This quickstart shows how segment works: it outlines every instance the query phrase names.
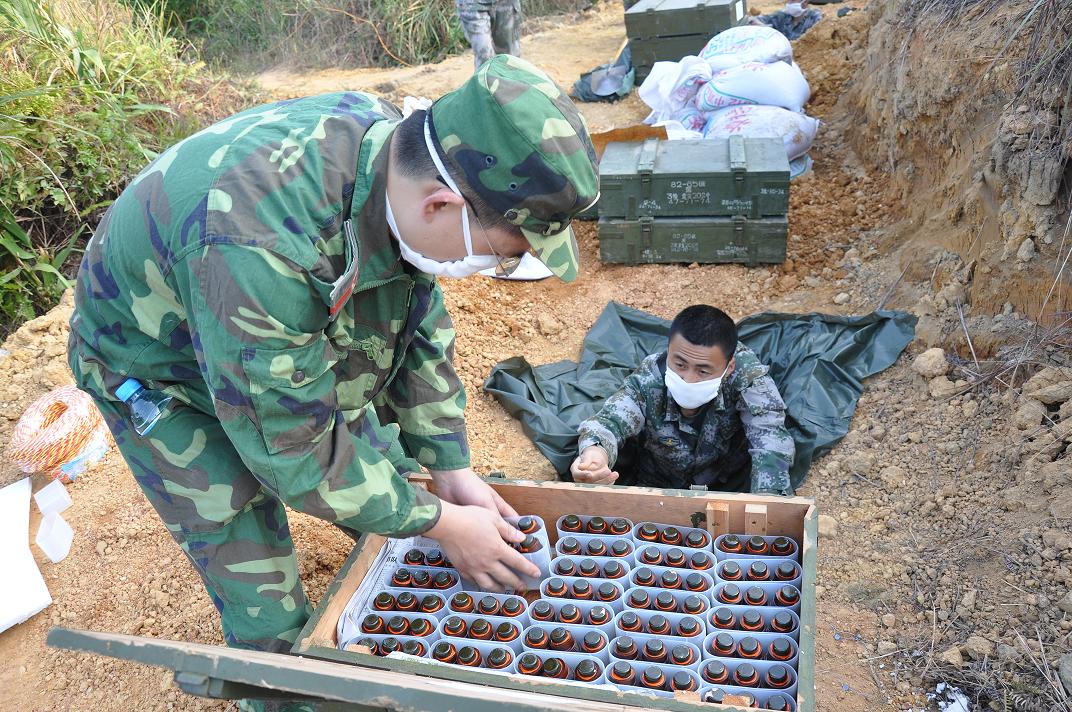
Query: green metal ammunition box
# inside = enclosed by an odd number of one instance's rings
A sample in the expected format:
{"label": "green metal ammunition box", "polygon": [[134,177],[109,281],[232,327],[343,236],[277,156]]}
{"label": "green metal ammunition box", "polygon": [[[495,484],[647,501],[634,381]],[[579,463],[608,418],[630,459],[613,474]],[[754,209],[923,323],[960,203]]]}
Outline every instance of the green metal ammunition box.
{"label": "green metal ammunition box", "polygon": [[635,264],[650,263],[743,263],[749,265],[764,263],[780,263],[785,260],[788,230],[786,217],[751,219],[741,216],[703,218],[658,218],[644,217],[634,220],[600,218],[598,225],[601,261],[605,263]]}
{"label": "green metal ammunition box", "polygon": [[641,0],[625,12],[626,35],[630,40],[687,35],[705,35],[705,42],[719,32],[734,26],[748,14],[745,0]]}
{"label": "green metal ammunition box", "polygon": [[711,37],[707,35],[698,35],[694,34],[674,37],[659,37],[630,40],[631,57],[635,71],[635,79],[638,83],[647,77],[654,63],[658,61],[679,61],[685,56],[698,54]]}
{"label": "green metal ammunition box", "polygon": [[657,61],[678,61],[684,56],[698,54],[711,37],[740,23],[747,14],[746,0],[641,0],[625,12],[625,24],[637,80],[641,81],[650,71],[652,64]]}
{"label": "green metal ammunition box", "polygon": [[600,162],[600,199],[598,204],[600,217],[631,218],[643,216],[724,216],[743,215],[753,218],[782,215],[788,212],[790,166],[780,138],[745,138],[737,135],[724,139],[681,140],[608,143]]}

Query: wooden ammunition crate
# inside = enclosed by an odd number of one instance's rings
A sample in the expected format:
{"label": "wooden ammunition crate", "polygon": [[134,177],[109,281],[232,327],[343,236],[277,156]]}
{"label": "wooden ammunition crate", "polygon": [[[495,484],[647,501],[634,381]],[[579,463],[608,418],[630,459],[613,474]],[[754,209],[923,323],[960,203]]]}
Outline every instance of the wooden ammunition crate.
{"label": "wooden ammunition crate", "polygon": [[[289,655],[118,634],[53,628],[47,637],[50,646],[104,655],[173,670],[176,684],[191,695],[225,699],[252,698],[310,701],[321,712],[408,710],[475,712],[544,712],[550,708],[572,712],[640,712],[644,710],[695,712],[748,709],[700,702],[697,692],[665,698],[553,682],[543,678],[498,675],[481,670],[390,659],[338,649],[336,630],[342,613],[387,539],[368,533],[360,539],[298,637]],[[565,513],[610,513],[633,519],[707,528],[714,536],[725,532],[789,536],[801,544],[802,575],[796,708],[801,712],[815,712],[815,583],[817,512],[811,499],[630,487],[579,485],[570,483],[489,480],[498,492],[521,513],[540,515],[554,543],[554,522]],[[434,490],[427,476],[413,480]]]}
{"label": "wooden ammunition crate", "polygon": [[[714,536],[728,532],[790,536],[801,544],[803,573],[797,707],[802,712],[814,711],[814,595],[817,513],[811,499],[628,487],[580,485],[570,483],[490,480],[499,494],[521,513],[539,515],[547,524],[553,545],[555,541],[554,521],[566,513],[604,513],[627,517],[637,522],[648,521],[708,528]],[[376,535],[365,535],[333,582],[295,644],[294,653],[352,664],[379,671],[416,695],[409,700],[412,709],[470,709],[469,705],[454,706],[428,698],[424,704],[413,704],[422,689],[431,690],[430,678],[451,682],[458,693],[494,707],[511,708],[520,703],[538,709],[617,711],[646,709],[695,711],[733,708],[699,702],[695,694],[674,699],[653,698],[642,695],[553,683],[541,678],[493,675],[473,669],[407,663],[337,649],[336,628],[341,614],[386,540]]]}

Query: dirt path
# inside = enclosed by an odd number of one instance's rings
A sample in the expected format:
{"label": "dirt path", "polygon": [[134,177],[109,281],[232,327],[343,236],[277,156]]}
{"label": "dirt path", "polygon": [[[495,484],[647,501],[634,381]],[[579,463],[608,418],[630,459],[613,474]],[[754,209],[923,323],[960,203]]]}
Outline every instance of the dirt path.
{"label": "dirt path", "polygon": [[[309,73],[291,73],[284,70],[270,70],[258,76],[261,85],[278,97],[291,97],[345,89],[369,91],[383,95],[401,106],[403,97],[409,95],[435,98],[455,88],[472,74],[473,62],[471,52],[448,58],[434,65],[422,65],[407,68],[332,70]],[[522,38],[522,56],[538,65],[562,86],[569,88],[582,72],[614,59],[624,38],[620,7],[606,2],[601,9],[572,18],[567,26],[540,31]],[[585,116],[594,131],[633,123],[638,114],[643,118],[647,111],[635,93],[617,104],[585,105]]]}
{"label": "dirt path", "polygon": [[[976,629],[996,641],[1001,602],[979,593],[979,620],[950,613],[973,581],[1002,575],[981,556],[970,574],[959,580],[946,548],[933,545],[942,532],[958,532],[974,543],[957,553],[962,561],[984,545],[991,551],[1011,543],[1025,526],[1042,525],[1046,505],[1001,532],[996,518],[972,537],[980,519],[995,512],[995,483],[1007,478],[1011,465],[997,453],[1005,448],[1004,405],[999,397],[934,400],[905,358],[869,383],[849,437],[831,454],[817,461],[803,490],[838,527],[820,546],[816,666],[819,709],[846,712],[921,705],[924,680],[919,658]],[[575,285],[499,283],[476,278],[444,285],[458,331],[457,364],[470,396],[469,418],[475,468],[504,470],[512,476],[545,479],[554,475],[511,418],[478,387],[496,361],[522,353],[535,364],[575,357],[584,334],[610,299],[666,317],[699,300],[724,307],[735,319],[762,310],[864,313],[874,308],[902,270],[887,253],[898,207],[884,202],[884,176],[863,173],[842,140],[849,117],[837,114],[836,101],[853,68],[866,27],[862,11],[837,20],[833,11],[857,2],[825,8],[828,17],[797,44],[797,57],[815,92],[809,111],[826,122],[815,151],[815,173],[795,183],[791,202],[789,259],[785,265],[752,269],[736,266],[603,266],[598,259],[594,225],[586,223],[577,230],[583,252],[583,272]],[[160,670],[45,649],[43,639],[52,624],[219,644],[218,617],[198,580],[139,492],[120,457],[113,451],[103,463],[69,488],[75,503],[68,515],[77,533],[71,555],[58,566],[39,561],[56,603],[34,619],[0,636],[0,708],[33,710],[226,709],[228,705],[185,697]],[[62,356],[70,305],[62,305],[51,314],[21,328],[5,346],[12,354],[0,362],[0,439],[30,401],[55,384],[68,381]],[[262,75],[263,85],[281,97],[347,88],[378,91],[400,101],[405,94],[436,96],[460,83],[472,69],[468,54],[428,67]],[[524,54],[566,86],[580,73],[614,56],[623,35],[619,10],[609,6],[556,29],[525,38]],[[327,525],[297,514],[291,517],[309,598],[316,602],[349,551],[349,542]],[[648,111],[634,95],[615,105],[581,105],[594,130],[639,122]],[[911,306],[920,295],[904,283],[893,293],[890,306]],[[963,455],[979,439],[992,438],[992,446]],[[0,471],[0,484],[15,479],[7,464]]]}

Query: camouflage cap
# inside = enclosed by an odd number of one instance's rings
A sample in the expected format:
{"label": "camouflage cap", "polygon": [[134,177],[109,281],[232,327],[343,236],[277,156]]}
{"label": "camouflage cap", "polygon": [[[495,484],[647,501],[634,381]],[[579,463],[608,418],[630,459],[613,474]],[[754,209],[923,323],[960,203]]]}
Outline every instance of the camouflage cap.
{"label": "camouflage cap", "polygon": [[563,281],[575,280],[579,268],[578,247],[570,225],[572,218],[595,202],[598,196],[597,157],[585,124],[573,103],[544,72],[524,60],[508,55],[499,55],[484,63],[463,86],[435,101],[428,114],[432,139],[451,174],[463,177],[468,186],[508,221],[519,226],[538,257]]}

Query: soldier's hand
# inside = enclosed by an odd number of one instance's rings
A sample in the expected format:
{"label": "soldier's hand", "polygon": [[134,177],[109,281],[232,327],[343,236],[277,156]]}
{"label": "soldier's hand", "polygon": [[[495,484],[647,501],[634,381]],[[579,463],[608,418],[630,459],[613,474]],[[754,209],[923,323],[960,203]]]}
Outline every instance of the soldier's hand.
{"label": "soldier's hand", "polygon": [[[459,505],[473,505],[483,507],[504,517],[517,517],[518,513],[483,479],[469,467],[457,470],[443,471],[429,471],[435,482],[436,492],[440,499]],[[507,539],[518,544],[524,536],[517,532],[518,536]]]}
{"label": "soldier's hand", "polygon": [[441,514],[437,524],[425,534],[437,540],[442,550],[463,576],[487,591],[523,590],[525,586],[518,577],[518,573],[534,577],[540,577],[540,569],[503,540],[508,536],[512,537],[518,530],[504,520],[498,514],[479,506],[459,506],[443,500]]}
{"label": "soldier's hand", "polygon": [[592,484],[613,484],[619,477],[618,472],[610,470],[607,452],[600,446],[591,446],[584,449],[571,465],[571,472],[576,482]]}

